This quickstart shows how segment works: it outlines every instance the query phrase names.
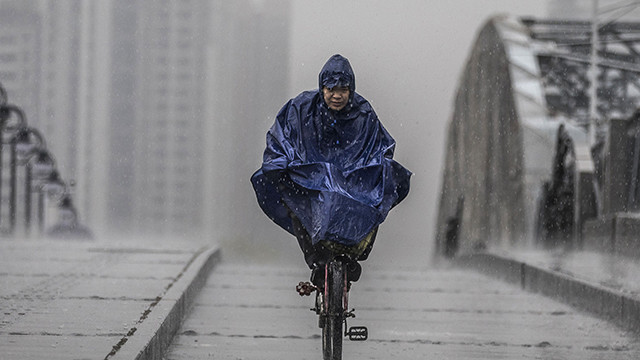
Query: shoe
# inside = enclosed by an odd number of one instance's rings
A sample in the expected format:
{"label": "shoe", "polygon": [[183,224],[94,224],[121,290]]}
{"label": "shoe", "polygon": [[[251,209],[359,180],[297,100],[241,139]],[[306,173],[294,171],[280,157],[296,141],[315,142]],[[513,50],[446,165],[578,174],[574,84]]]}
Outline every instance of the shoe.
{"label": "shoe", "polygon": [[360,264],[356,261],[351,261],[347,266],[347,280],[350,282],[354,282],[358,281],[361,275],[362,269]]}
{"label": "shoe", "polygon": [[319,288],[323,288],[324,286],[324,266],[319,264],[314,263],[312,271],[310,280],[312,284]]}

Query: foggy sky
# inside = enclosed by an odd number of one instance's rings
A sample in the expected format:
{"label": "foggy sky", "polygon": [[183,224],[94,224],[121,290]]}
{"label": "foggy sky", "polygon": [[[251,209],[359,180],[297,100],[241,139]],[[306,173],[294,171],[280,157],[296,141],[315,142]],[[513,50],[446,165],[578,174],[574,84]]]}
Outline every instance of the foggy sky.
{"label": "foggy sky", "polygon": [[458,79],[477,32],[490,16],[498,14],[522,15],[545,17],[548,1],[508,0],[461,0],[439,1],[412,0],[392,1],[383,0],[321,1],[305,1],[293,3],[290,67],[292,71],[290,93],[283,96],[282,102],[304,90],[316,88],[318,73],[325,61],[333,54],[340,53],[350,60],[356,76],[356,91],[369,100],[386,128],[397,141],[395,159],[413,172],[411,192],[405,201],[391,211],[385,223],[381,226],[375,248],[368,262],[372,265],[388,263],[388,256],[403,259],[402,264],[408,266],[422,266],[421,258],[430,257],[434,240],[435,211],[439,198],[445,134]]}

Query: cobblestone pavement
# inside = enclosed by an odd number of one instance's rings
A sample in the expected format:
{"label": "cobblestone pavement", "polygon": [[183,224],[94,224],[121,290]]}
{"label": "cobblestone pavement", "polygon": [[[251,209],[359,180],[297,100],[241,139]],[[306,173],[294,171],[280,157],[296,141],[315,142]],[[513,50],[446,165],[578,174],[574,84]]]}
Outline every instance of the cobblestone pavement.
{"label": "cobblestone pavement", "polygon": [[[345,342],[343,359],[581,359],[640,359],[640,345],[637,336],[550,298],[524,291],[518,286],[483,275],[476,271],[447,266],[422,269],[392,271],[380,268],[368,268],[365,262],[362,280],[353,285],[349,303],[356,308],[357,319],[350,320],[350,325],[363,325],[369,327],[370,339],[364,342]],[[321,359],[320,333],[315,314],[309,310],[313,301],[312,297],[301,298],[294,292],[295,284],[309,276],[305,269],[276,266],[250,266],[223,262],[211,275],[196,301],[194,307],[165,356],[165,360],[202,359],[292,359]]]}
{"label": "cobblestone pavement", "polygon": [[[199,256],[207,253],[205,245],[189,242],[153,242],[129,241],[121,244],[92,242],[16,241],[2,240],[0,244],[0,360],[21,359],[105,359],[117,355],[117,351],[126,349],[137,353],[141,349],[127,349],[127,341],[131,344],[141,341],[130,341],[147,335],[142,331],[144,322],[154,322],[168,313],[158,304],[166,304],[170,288],[180,285],[185,273]],[[153,330],[158,330],[158,326],[152,324]]]}

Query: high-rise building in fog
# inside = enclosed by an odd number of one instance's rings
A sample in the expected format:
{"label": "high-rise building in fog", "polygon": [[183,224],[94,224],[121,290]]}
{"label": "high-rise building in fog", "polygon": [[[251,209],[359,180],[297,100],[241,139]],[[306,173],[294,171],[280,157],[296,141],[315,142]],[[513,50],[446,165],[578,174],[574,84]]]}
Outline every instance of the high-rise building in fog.
{"label": "high-rise building in fog", "polygon": [[215,225],[214,232],[237,247],[254,247],[265,240],[264,228],[255,229],[255,217],[265,218],[258,207],[250,182],[250,177],[260,164],[262,152],[265,146],[265,132],[272,124],[278,110],[290,96],[288,87],[289,79],[289,39],[291,6],[289,0],[236,0],[212,2],[212,34],[211,65],[214,88],[209,99],[213,120],[209,125],[216,138],[209,151],[214,169],[208,181],[215,184],[216,190],[211,197],[211,220]]}
{"label": "high-rise building in fog", "polygon": [[[44,17],[52,23],[49,43],[77,44],[76,59],[65,59],[76,66],[65,74],[79,77],[78,82],[68,77],[70,89],[62,95],[77,100],[77,120],[66,134],[75,141],[59,142],[70,150],[66,157],[76,166],[69,169],[77,180],[75,191],[79,208],[86,221],[100,234],[130,233],[160,235],[194,234],[199,232],[203,221],[202,198],[204,184],[201,179],[204,142],[202,125],[205,120],[203,98],[206,81],[204,66],[208,17],[206,0],[173,1],[127,0],[113,0],[93,2],[71,0],[63,1],[46,2]],[[65,69],[64,64],[54,63],[53,69]]]}
{"label": "high-rise building in fog", "polygon": [[42,51],[41,46],[41,19],[38,10],[19,2],[5,0],[0,2],[0,80],[5,88],[12,90],[8,100],[14,103],[19,103],[32,109],[36,113],[39,105],[38,98],[30,95],[39,93],[40,61]]}
{"label": "high-rise building in fog", "polygon": [[74,179],[76,200],[82,219],[100,233],[128,232],[162,234],[182,234],[199,231],[202,223],[204,121],[205,72],[208,16],[206,0],[173,1],[123,0],[94,1],[66,0],[2,0],[0,15],[0,80],[9,92],[10,100],[23,108],[29,118],[29,123],[44,133],[49,149],[56,157],[61,175],[67,179]]}
{"label": "high-rise building in fog", "polygon": [[[153,2],[149,2],[148,11],[158,11],[158,16],[147,18],[142,31],[146,43],[152,45],[138,44],[142,48],[146,48],[138,74],[141,84],[139,88],[141,105],[137,109],[138,127],[135,133],[147,135],[136,149],[137,160],[146,166],[143,173],[152,175],[147,180],[137,175],[135,191],[145,194],[145,207],[135,210],[137,223],[147,222],[145,227],[164,229],[172,233],[187,233],[194,229],[200,229],[205,219],[202,211],[203,187],[204,150],[207,139],[204,133],[204,123],[212,120],[205,117],[206,65],[207,26],[209,20],[206,8],[208,1],[177,2],[165,9],[156,7]],[[144,189],[149,187],[150,191],[145,193]],[[172,224],[170,229],[164,224]]]}
{"label": "high-rise building in fog", "polygon": [[[40,10],[42,11],[41,64],[39,103],[38,111],[30,122],[46,134],[47,142],[51,152],[56,156],[58,169],[64,177],[73,180],[77,177],[77,154],[79,119],[78,109],[79,103],[79,87],[81,80],[77,71],[80,60],[81,32],[79,31],[80,19],[71,15],[79,13],[82,0],[56,1],[40,1]],[[25,110],[30,108],[25,105]]]}
{"label": "high-rise building in fog", "polygon": [[201,231],[203,220],[203,195],[205,185],[202,180],[205,139],[203,128],[205,121],[204,98],[207,78],[205,73],[208,14],[206,0],[173,1],[145,1],[112,0],[109,56],[110,68],[110,80],[109,128],[105,129],[111,141],[107,169],[107,186],[109,194],[107,200],[108,228],[122,232],[159,235],[193,235]]}
{"label": "high-rise building in fog", "polygon": [[238,155],[259,159],[259,151],[264,145],[264,131],[245,131],[252,125],[265,130],[285,97],[287,84],[289,0],[272,1],[146,0],[0,0],[0,81],[6,86],[11,101],[22,107],[30,118],[29,123],[44,134],[50,151],[55,155],[62,178],[73,181],[74,200],[82,222],[90,226],[97,235],[131,233],[154,235],[200,235],[237,227],[234,220],[241,217],[246,208],[235,206],[253,197],[247,181],[257,162],[248,162]]}
{"label": "high-rise building in fog", "polygon": [[[40,42],[40,18],[38,12],[17,2],[10,2],[2,1],[0,5],[0,82],[5,89],[11,91],[7,95],[10,103],[20,103],[31,107],[37,112],[38,98],[29,95],[40,92],[38,80],[39,74]],[[8,206],[1,206],[9,202],[9,192],[5,190],[0,197],[0,218],[6,219],[10,216]],[[10,185],[9,171],[4,171],[0,180],[0,188],[8,189]],[[3,151],[0,163],[9,164],[9,151]]]}
{"label": "high-rise building in fog", "polygon": [[46,0],[28,1],[0,0],[0,82],[8,89],[10,102],[23,108],[29,124],[47,135],[47,144],[51,152],[56,155],[58,167],[61,173],[72,176],[75,174],[78,119],[78,91],[80,80],[77,72],[80,46],[79,17],[69,15],[78,13],[81,0],[56,1]]}

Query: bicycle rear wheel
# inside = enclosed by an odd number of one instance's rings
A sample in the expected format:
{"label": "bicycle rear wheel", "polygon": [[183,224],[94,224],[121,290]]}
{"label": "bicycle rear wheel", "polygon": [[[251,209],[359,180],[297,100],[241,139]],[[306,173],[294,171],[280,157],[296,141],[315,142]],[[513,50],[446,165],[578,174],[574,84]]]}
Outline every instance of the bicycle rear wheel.
{"label": "bicycle rear wheel", "polygon": [[324,360],[342,360],[342,354],[343,327],[344,315],[343,295],[346,284],[346,276],[342,262],[335,260],[327,264],[325,285],[324,308],[323,313],[325,317],[323,323],[322,334],[323,354]]}

